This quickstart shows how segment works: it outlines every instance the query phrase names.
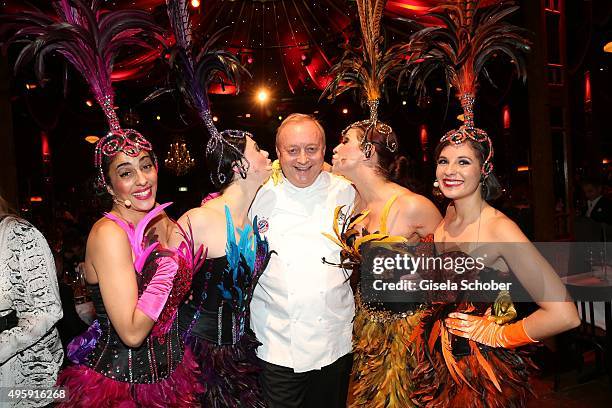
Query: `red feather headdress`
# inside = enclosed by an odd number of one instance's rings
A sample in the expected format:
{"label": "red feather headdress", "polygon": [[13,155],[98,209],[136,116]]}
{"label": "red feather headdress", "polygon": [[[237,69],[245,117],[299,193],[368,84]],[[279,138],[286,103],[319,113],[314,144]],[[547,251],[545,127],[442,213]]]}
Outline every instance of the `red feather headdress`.
{"label": "red feather headdress", "polygon": [[408,72],[409,83],[414,84],[417,92],[423,93],[430,74],[438,69],[443,70],[447,84],[454,87],[464,112],[464,124],[457,129],[447,132],[439,141],[459,144],[467,139],[487,144],[488,152],[481,169],[484,177],[488,176],[493,170],[493,149],[491,140],[485,131],[475,127],[473,109],[479,76],[481,72],[489,81],[491,80],[485,65],[494,54],[498,53],[507,55],[516,69],[519,79],[526,81],[526,70],[525,55],[530,49],[530,42],[526,39],[527,31],[503,20],[520,8],[512,2],[503,2],[487,8],[479,8],[480,0],[455,0],[431,9],[430,15],[442,21],[446,26],[425,27],[412,36],[408,45],[411,55],[404,72]]}

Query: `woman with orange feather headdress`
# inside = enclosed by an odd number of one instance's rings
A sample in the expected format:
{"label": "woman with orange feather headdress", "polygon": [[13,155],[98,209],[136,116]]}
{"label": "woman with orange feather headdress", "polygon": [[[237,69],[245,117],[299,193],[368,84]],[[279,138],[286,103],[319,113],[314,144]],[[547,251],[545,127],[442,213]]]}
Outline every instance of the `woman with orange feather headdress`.
{"label": "woman with orange feather headdress", "polygon": [[[336,210],[335,236],[328,236],[342,248],[342,266],[353,270],[353,282],[358,276],[365,244],[387,245],[419,254],[432,246],[418,243],[430,237],[441,218],[439,211],[428,199],[401,185],[402,175],[400,170],[406,159],[399,152],[399,140],[392,127],[378,119],[378,106],[387,77],[402,67],[408,50],[406,44],[392,46],[385,50],[381,33],[381,20],[386,1],[380,0],[374,1],[358,0],[357,4],[362,40],[360,49],[348,49],[341,60],[330,70],[334,78],[323,92],[332,98],[351,88],[360,89],[364,104],[369,108],[369,118],[349,125],[342,133],[341,142],[333,151],[333,172],[350,179],[358,193],[353,213],[341,230],[339,224],[340,209]],[[356,312],[353,328],[353,344],[354,360],[352,372],[352,396],[350,405],[354,407],[411,407],[410,394],[412,389],[408,373],[414,368],[414,358],[409,336],[420,320],[419,303],[412,301],[390,302],[381,301],[358,289],[356,293]]]}
{"label": "woman with orange feather headdress", "polygon": [[488,276],[497,279],[512,272],[541,308],[524,319],[513,322],[517,315],[508,292],[502,291],[493,304],[480,301],[482,293],[448,292],[431,302],[424,312],[420,326],[414,333],[417,365],[410,378],[415,389],[411,398],[421,407],[524,407],[530,390],[529,375],[532,365],[525,351],[517,347],[528,345],[576,326],[579,322],[574,304],[567,301],[567,291],[552,268],[529,241],[514,222],[486,202],[501,195],[501,187],[493,172],[493,143],[485,131],[475,127],[473,107],[480,73],[490,80],[485,64],[496,53],[508,56],[523,81],[526,76],[524,53],[529,50],[529,43],[524,37],[525,31],[502,20],[518,9],[507,2],[480,9],[477,0],[454,0],[433,9],[431,15],[441,20],[446,26],[427,27],[414,34],[409,44],[412,54],[407,65],[410,80],[421,93],[431,72],[443,70],[448,85],[454,88],[463,109],[464,124],[443,136],[435,150],[436,174],[435,188],[452,201],[443,220],[434,233],[434,241],[442,259],[451,260],[487,254],[483,267],[460,272],[456,269],[432,271],[440,280],[470,277],[474,279]]}

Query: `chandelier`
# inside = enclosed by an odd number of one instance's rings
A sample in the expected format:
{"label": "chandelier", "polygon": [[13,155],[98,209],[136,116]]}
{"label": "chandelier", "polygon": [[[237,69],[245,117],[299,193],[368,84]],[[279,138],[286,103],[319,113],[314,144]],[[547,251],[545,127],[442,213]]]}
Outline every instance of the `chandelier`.
{"label": "chandelier", "polygon": [[175,142],[170,144],[168,154],[167,152],[167,157],[164,162],[165,166],[176,175],[178,176],[186,174],[195,164],[195,160],[190,157],[190,153],[186,146],[186,144],[182,138],[178,138]]}

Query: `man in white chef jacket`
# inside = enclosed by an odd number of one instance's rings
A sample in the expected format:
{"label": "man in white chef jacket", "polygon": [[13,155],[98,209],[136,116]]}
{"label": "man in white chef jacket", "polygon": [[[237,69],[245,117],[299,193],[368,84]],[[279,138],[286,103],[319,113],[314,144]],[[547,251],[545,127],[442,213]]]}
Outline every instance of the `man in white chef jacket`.
{"label": "man in white chef jacket", "polygon": [[277,184],[271,179],[260,189],[250,209],[251,218],[257,215],[259,231],[269,239],[270,249],[275,251],[255,290],[251,305],[251,326],[261,344],[257,352],[263,369],[261,379],[265,397],[270,408],[313,407],[346,407],[347,392],[352,361],[352,323],[354,315],[354,299],[346,274],[342,269],[322,262],[322,258],[335,263],[339,262],[339,247],[321,233],[333,233],[334,209],[340,205],[351,207],[356,193],[348,181],[323,170],[326,137],[323,128],[312,116],[293,113],[280,124],[276,137],[276,150],[284,175]]}

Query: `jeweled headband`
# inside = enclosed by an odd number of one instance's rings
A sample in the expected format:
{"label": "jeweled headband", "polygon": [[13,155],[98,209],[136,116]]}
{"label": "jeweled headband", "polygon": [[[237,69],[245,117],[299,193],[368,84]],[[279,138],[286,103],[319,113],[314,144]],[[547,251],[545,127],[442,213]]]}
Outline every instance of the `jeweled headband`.
{"label": "jeweled headband", "polygon": [[[97,170],[96,182],[99,187],[107,187],[108,183],[104,173],[103,156],[112,157],[122,152],[131,157],[135,157],[139,155],[142,150],[152,152],[152,146],[150,142],[136,130],[130,129],[121,129],[116,113],[113,108],[113,100],[112,96],[108,95],[97,101],[103,110],[108,122],[110,129],[108,133],[96,143],[94,157],[94,163]],[[158,168],[157,157],[152,153],[151,158],[156,169]]]}
{"label": "jeweled headband", "polygon": [[364,135],[360,142],[360,147],[365,154],[366,158],[370,158],[373,152],[373,144],[379,142],[374,142],[369,139],[369,136],[375,131],[384,136],[385,138],[385,142],[383,146],[388,150],[394,154],[397,150],[397,142],[390,140],[391,135],[393,131],[390,126],[378,120],[377,114],[378,100],[368,101],[370,111],[370,119],[355,122],[347,126],[342,132],[342,136],[345,136],[348,131],[354,128],[360,127],[364,127]]}
{"label": "jeweled headband", "polygon": [[473,107],[475,99],[473,94],[463,94],[460,98],[464,113],[464,124],[457,129],[454,129],[446,133],[440,140],[441,143],[448,142],[458,145],[469,139],[475,142],[488,145],[487,156],[484,160],[481,167],[481,174],[485,179],[493,170],[493,165],[492,161],[494,153],[491,139],[484,130],[474,127],[473,112]]}

